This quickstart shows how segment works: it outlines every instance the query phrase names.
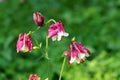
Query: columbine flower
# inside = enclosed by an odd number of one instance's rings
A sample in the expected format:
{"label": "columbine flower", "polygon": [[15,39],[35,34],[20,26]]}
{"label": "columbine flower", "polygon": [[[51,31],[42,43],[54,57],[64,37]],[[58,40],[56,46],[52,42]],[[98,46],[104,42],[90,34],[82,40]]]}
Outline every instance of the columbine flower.
{"label": "columbine flower", "polygon": [[19,36],[16,46],[17,50],[17,52],[21,51],[22,52],[29,52],[27,51],[31,52],[32,50],[32,44],[33,46],[30,35],[31,34],[21,33]]}
{"label": "columbine flower", "polygon": [[69,60],[69,62],[70,64],[74,62],[80,64],[78,63],[83,63],[86,57],[88,57],[90,55],[90,51],[79,42],[77,42],[73,41],[70,45],[70,52],[67,52],[67,51],[63,54],[66,56],[68,56]]}
{"label": "columbine flower", "polygon": [[30,74],[29,79],[30,80],[40,80],[40,77],[36,74]]}
{"label": "columbine flower", "polygon": [[44,22],[44,17],[38,12],[34,12],[33,14],[33,18],[35,22],[38,26],[43,26]]}
{"label": "columbine flower", "polygon": [[53,41],[57,40],[60,41],[62,37],[62,36],[66,36],[66,38],[69,34],[64,31],[64,27],[62,23],[63,22],[58,21],[60,22],[57,22],[51,25],[48,30],[48,36],[50,39],[51,37]]}

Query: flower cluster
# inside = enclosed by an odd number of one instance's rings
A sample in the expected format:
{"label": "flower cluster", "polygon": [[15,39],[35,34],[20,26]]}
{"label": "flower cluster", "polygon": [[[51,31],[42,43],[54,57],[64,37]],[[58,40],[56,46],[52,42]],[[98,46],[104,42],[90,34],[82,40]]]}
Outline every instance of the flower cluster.
{"label": "flower cluster", "polygon": [[[55,22],[53,24],[49,25],[48,30],[48,34],[46,36],[46,54],[45,58],[47,56],[48,58],[48,39],[51,38],[52,40],[53,41],[57,41],[55,40],[59,41],[63,38],[61,37],[65,37],[70,36],[68,35],[70,34],[65,31],[63,23],[60,21],[56,22],[55,20],[51,19],[47,22],[45,24],[44,20],[44,16],[42,16],[42,14],[38,12],[34,12],[33,15],[33,19],[37,26],[38,25],[39,27],[43,27],[43,26],[51,21]],[[84,62],[86,58],[90,56],[90,51],[84,46],[83,46],[81,42],[72,41],[70,44],[70,51],[66,51],[65,50],[64,55],[68,57],[69,60],[68,61],[69,64],[76,63],[82,63]],[[40,47],[35,45],[33,48],[33,43],[31,38],[31,34],[32,34],[36,31],[30,31],[28,34],[24,33],[20,33],[18,39],[17,43],[16,44],[17,52],[32,52],[32,50],[37,48]],[[32,74],[29,76],[29,80],[40,80],[40,76],[39,78],[38,74]],[[63,68],[62,70],[61,68],[61,72],[60,75],[59,80],[61,80],[61,76]],[[48,78],[44,79],[46,80],[50,79]],[[65,62],[64,60],[63,64]]]}

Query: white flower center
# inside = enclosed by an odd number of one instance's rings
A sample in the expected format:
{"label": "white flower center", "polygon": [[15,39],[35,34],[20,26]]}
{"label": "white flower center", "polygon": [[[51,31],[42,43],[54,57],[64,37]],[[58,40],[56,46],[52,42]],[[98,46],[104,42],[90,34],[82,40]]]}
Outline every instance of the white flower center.
{"label": "white flower center", "polygon": [[52,39],[52,41],[56,41],[57,40],[57,36],[53,36]]}
{"label": "white flower center", "polygon": [[29,51],[28,47],[25,45],[24,44],[20,51],[25,52]]}

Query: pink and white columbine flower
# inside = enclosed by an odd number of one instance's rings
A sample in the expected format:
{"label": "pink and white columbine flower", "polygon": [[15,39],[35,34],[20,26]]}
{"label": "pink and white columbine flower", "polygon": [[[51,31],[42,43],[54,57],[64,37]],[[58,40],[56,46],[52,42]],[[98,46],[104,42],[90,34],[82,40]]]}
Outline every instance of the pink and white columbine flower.
{"label": "pink and white columbine flower", "polygon": [[60,22],[57,22],[51,25],[48,30],[48,36],[50,39],[51,37],[53,41],[58,40],[56,41],[60,41],[62,37],[63,36],[67,37],[69,34],[65,32],[64,28],[64,24],[63,26],[62,22],[58,21]]}
{"label": "pink and white columbine flower", "polygon": [[29,79],[30,80],[40,80],[40,76],[39,78],[38,74],[30,74]]}
{"label": "pink and white columbine flower", "polygon": [[38,12],[34,12],[33,15],[33,19],[35,23],[39,26],[43,26],[44,22],[44,17]]}
{"label": "pink and white columbine flower", "polygon": [[22,33],[18,35],[20,36],[19,37],[16,45],[17,51],[17,52],[21,52],[19,51],[24,52],[29,52],[27,51],[31,52],[32,51],[32,47],[33,45],[31,39],[30,34]]}
{"label": "pink and white columbine flower", "polygon": [[63,54],[66,56],[68,56],[69,60],[69,62],[70,64],[74,62],[80,64],[78,63],[82,63],[86,60],[84,59],[90,55],[90,51],[79,42],[77,42],[73,41],[70,45],[70,52],[67,52],[67,51]]}

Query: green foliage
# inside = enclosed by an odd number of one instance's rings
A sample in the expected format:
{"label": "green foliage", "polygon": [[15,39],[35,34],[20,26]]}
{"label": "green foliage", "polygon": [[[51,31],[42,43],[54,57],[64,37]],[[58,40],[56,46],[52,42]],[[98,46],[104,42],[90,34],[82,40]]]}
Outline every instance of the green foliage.
{"label": "green foliage", "polygon": [[[60,1],[52,0],[6,0],[6,2],[0,2],[0,42],[0,80],[28,80],[29,74],[34,73],[36,73],[40,75],[42,80],[44,80],[47,76],[47,63],[43,56],[45,52],[42,50],[40,51],[36,50],[31,53],[17,53],[16,50],[16,43],[19,33],[24,32],[28,33],[30,29],[31,30],[35,30],[36,29],[36,25],[33,20],[32,16],[34,11],[40,11],[44,16],[46,21],[51,18],[55,19],[56,21],[61,20],[64,24],[66,32],[70,32],[70,36],[66,38],[59,42],[53,42],[49,39],[49,55],[50,59],[49,70],[51,80],[58,80],[60,70],[62,61],[63,61],[63,53],[64,51],[69,49],[69,45],[71,41],[72,37],[76,36],[76,41],[80,41],[81,42],[90,49],[92,54],[89,59],[86,60],[84,64],[75,65],[77,64],[68,65],[66,61],[66,66],[64,70],[62,79],[65,80],[120,80],[120,64],[119,60],[120,56],[120,36],[119,38],[120,32],[120,0],[65,0],[58,0]],[[42,28],[36,32],[36,35],[31,35],[34,36],[39,42],[43,42],[41,47],[45,48],[45,37],[47,33],[47,25],[46,28]],[[33,40],[35,43],[34,39]]]}

